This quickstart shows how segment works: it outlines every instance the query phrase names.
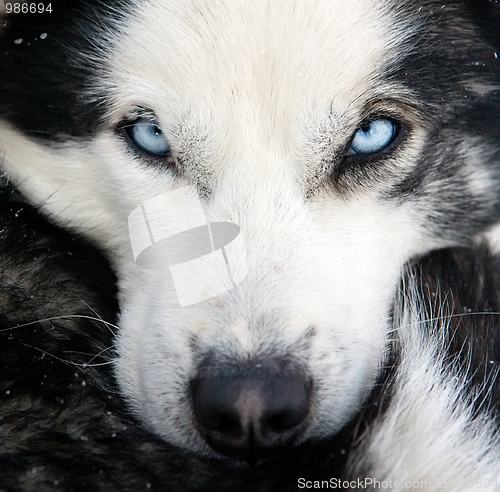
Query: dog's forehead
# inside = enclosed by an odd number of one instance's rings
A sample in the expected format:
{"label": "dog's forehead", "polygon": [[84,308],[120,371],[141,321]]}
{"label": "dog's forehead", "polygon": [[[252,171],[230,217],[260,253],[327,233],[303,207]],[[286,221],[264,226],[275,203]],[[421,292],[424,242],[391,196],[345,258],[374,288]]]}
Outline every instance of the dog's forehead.
{"label": "dog's forehead", "polygon": [[219,107],[227,103],[232,108],[240,101],[252,101],[265,110],[282,112],[305,100],[321,104],[333,101],[339,107],[351,105],[374,86],[374,79],[384,73],[384,67],[391,63],[395,46],[405,40],[407,27],[395,18],[394,10],[387,9],[387,3],[376,0],[264,0],[149,0],[138,9],[118,45],[114,65],[121,98],[136,97],[138,83],[143,95],[151,100],[150,104],[161,107],[175,103]]}

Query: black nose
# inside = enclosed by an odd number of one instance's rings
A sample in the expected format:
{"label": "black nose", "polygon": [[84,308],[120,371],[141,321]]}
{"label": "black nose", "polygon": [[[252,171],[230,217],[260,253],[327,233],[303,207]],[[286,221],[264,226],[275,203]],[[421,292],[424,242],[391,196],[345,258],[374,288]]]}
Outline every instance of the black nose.
{"label": "black nose", "polygon": [[270,370],[249,371],[232,367],[212,375],[198,377],[192,383],[193,411],[201,430],[209,444],[216,450],[224,454],[252,460],[279,452],[293,443],[304,428],[310,405],[311,383],[303,374],[283,374]]}

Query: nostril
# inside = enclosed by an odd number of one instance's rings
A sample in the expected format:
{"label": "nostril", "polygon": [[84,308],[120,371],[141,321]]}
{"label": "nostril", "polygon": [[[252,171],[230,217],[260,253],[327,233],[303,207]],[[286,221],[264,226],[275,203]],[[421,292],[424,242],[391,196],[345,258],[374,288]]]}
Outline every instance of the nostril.
{"label": "nostril", "polygon": [[310,399],[310,385],[303,378],[296,376],[279,376],[272,379],[268,384],[264,386],[265,396],[267,403],[262,422],[264,427],[269,430],[278,432],[293,429],[302,423],[309,413]]}
{"label": "nostril", "polygon": [[303,419],[302,413],[295,413],[291,411],[287,411],[289,412],[284,412],[274,415],[269,416],[263,420],[263,426],[271,431],[275,432],[279,432],[286,431],[295,427],[300,424]]}
{"label": "nostril", "polygon": [[[237,434],[242,432],[240,418],[236,410],[226,405],[221,400],[217,401],[212,398],[208,399],[195,392],[194,395],[194,403],[193,407],[195,416],[200,425],[209,431],[213,431],[228,434]],[[202,391],[204,385],[201,385]]]}
{"label": "nostril", "polygon": [[236,369],[232,366],[226,370],[220,369],[216,374],[199,377],[192,381],[192,398],[194,415],[201,432],[212,447],[222,453],[232,455],[257,455],[279,450],[292,444],[305,425],[310,408],[311,383],[303,374],[295,373],[283,374],[274,370],[261,370],[252,372],[243,367]]}

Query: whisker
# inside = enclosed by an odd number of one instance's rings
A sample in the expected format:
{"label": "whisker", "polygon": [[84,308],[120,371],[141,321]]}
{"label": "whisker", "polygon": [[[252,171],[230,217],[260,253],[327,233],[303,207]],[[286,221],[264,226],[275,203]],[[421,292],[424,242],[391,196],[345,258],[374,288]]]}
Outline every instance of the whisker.
{"label": "whisker", "polygon": [[81,298],[82,297],[77,296],[77,298],[89,308],[102,323],[104,323],[111,333],[114,335],[114,334],[113,330],[109,327],[114,327],[117,331],[118,327],[119,326],[106,322],[99,314],[88,302]]}
{"label": "whisker", "polygon": [[[93,321],[99,322],[103,324],[107,327],[111,327],[117,330],[118,326],[112,323],[106,321],[99,317],[95,317],[86,315],[59,315],[61,316],[56,316],[37,320],[21,324],[8,328],[0,329],[0,332],[5,332],[33,325],[44,322],[61,320],[66,319],[87,319]],[[113,334],[115,333],[111,330],[110,330]]]}
{"label": "whisker", "polygon": [[[118,358],[111,359],[105,362],[92,364],[86,363],[79,363],[61,358],[45,350],[35,346],[20,342],[20,344],[28,348],[35,350],[52,358],[60,362],[73,366],[80,368],[97,367],[103,366],[110,365],[116,362]],[[78,353],[77,351],[73,353]],[[104,350],[110,350],[109,349]]]}

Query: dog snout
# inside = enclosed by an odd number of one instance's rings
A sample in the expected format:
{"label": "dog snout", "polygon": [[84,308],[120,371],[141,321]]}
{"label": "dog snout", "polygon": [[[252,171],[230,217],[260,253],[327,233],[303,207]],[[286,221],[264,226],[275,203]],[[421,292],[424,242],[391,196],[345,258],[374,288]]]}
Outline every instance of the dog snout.
{"label": "dog snout", "polygon": [[237,369],[232,367],[213,374],[197,377],[192,383],[193,411],[199,427],[206,440],[212,448],[223,454],[253,460],[280,452],[293,444],[306,426],[311,404],[311,381],[300,372],[284,373],[263,369],[253,372],[244,367]]}

